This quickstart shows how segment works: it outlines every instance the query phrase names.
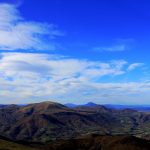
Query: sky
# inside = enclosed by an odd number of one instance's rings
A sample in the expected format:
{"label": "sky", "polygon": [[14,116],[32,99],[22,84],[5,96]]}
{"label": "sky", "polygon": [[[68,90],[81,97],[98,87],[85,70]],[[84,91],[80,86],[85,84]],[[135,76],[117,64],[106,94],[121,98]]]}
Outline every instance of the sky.
{"label": "sky", "polygon": [[44,0],[0,0],[0,103],[3,104],[21,104],[45,101],[49,100],[64,103],[74,103],[79,104],[89,102],[94,102],[100,104],[145,105],[150,104],[150,51],[150,1],[146,0],[95,0]]}

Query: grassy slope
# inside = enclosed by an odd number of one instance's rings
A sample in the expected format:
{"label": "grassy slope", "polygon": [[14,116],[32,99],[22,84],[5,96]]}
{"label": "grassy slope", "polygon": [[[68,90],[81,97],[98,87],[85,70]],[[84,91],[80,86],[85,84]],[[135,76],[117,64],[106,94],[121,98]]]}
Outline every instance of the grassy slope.
{"label": "grassy slope", "polygon": [[33,148],[19,144],[13,142],[0,139],[0,150],[39,150],[36,148],[37,149]]}

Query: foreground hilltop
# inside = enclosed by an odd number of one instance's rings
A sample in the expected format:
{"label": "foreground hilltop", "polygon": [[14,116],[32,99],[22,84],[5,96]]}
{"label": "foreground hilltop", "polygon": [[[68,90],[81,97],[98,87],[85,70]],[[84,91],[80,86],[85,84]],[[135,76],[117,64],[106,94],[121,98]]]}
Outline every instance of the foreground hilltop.
{"label": "foreground hilltop", "polygon": [[126,134],[135,135],[141,137],[148,138],[150,134],[149,125],[150,127],[150,115],[140,112],[133,110],[128,109],[122,110],[117,110],[109,109],[105,107],[100,105],[88,106],[81,106],[73,108],[69,108],[61,104],[53,102],[44,102],[40,103],[31,104],[24,106],[10,105],[0,109],[0,134],[10,139],[17,140],[40,142],[44,142],[57,139],[66,139],[79,137],[83,135],[95,133],[101,135],[122,135]]}
{"label": "foreground hilltop", "polygon": [[18,142],[9,140],[5,138],[0,137],[0,149],[3,150],[149,150],[150,148],[150,141],[145,140],[131,136],[106,136],[92,135],[88,135],[83,137],[75,139],[70,139],[53,141],[44,144],[36,143]]}
{"label": "foreground hilltop", "polygon": [[105,136],[92,135],[81,138],[69,140],[61,140],[53,142],[44,146],[44,149],[47,150],[149,150],[150,148],[150,142],[145,140],[141,139],[131,136]]}

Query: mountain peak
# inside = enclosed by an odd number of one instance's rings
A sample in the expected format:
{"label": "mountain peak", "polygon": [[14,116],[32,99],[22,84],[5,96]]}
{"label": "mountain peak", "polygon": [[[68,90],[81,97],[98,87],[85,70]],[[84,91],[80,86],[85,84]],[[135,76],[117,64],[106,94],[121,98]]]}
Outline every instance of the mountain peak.
{"label": "mountain peak", "polygon": [[91,107],[99,105],[97,104],[92,102],[89,102],[83,106],[90,106]]}
{"label": "mountain peak", "polygon": [[46,101],[38,103],[33,103],[25,106],[21,108],[21,111],[26,111],[24,112],[29,111],[33,110],[32,111],[32,112],[37,113],[47,113],[47,112],[51,113],[55,112],[64,111],[68,109],[67,107],[59,103],[50,101]]}

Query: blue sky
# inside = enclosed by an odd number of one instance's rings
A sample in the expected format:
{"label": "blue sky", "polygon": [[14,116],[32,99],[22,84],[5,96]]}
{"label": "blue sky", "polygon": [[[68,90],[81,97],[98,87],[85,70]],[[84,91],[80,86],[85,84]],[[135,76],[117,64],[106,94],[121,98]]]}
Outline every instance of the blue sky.
{"label": "blue sky", "polygon": [[48,100],[52,100],[64,103],[68,102],[79,103],[84,103],[90,101],[102,104],[149,104],[150,78],[150,66],[149,51],[150,47],[149,43],[150,35],[150,2],[147,0],[142,1],[134,0],[104,0],[81,0],[83,1],[57,0],[53,1],[47,0],[43,1],[39,0],[28,0],[24,1],[18,0],[0,0],[0,83],[0,103],[23,103],[36,102]]}

